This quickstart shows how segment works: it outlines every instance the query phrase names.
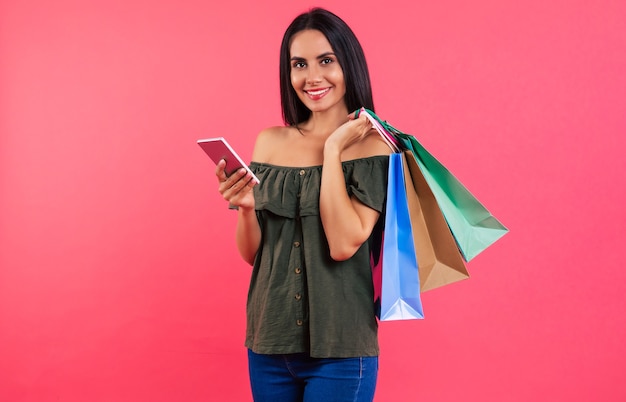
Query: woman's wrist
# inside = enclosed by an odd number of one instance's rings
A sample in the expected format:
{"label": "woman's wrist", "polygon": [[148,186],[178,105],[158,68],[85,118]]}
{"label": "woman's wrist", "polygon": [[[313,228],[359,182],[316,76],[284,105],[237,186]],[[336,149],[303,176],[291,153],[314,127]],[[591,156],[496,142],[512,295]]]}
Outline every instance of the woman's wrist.
{"label": "woman's wrist", "polygon": [[240,213],[240,214],[245,215],[251,214],[255,214],[255,207],[246,205],[247,206],[238,206],[237,208]]}
{"label": "woman's wrist", "polygon": [[340,158],[342,150],[341,146],[335,138],[329,137],[326,141],[325,143],[323,153],[324,151],[324,160],[328,157],[333,158]]}

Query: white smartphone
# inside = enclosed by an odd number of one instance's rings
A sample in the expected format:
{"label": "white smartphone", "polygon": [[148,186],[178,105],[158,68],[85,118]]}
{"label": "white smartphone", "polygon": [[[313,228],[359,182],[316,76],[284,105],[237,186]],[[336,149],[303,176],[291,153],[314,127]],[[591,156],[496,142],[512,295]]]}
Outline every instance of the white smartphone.
{"label": "white smartphone", "polygon": [[223,158],[226,162],[225,172],[228,177],[241,168],[243,168],[252,175],[252,178],[257,184],[261,182],[248,167],[234,150],[223,137],[217,137],[215,138],[200,139],[196,142],[206,153],[216,165]]}

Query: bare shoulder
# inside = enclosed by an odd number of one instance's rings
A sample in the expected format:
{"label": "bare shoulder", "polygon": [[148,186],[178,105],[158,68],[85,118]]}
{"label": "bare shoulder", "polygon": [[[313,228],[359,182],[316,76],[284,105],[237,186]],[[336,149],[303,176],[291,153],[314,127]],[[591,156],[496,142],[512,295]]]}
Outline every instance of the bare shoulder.
{"label": "bare shoulder", "polygon": [[270,127],[263,130],[257,135],[252,158],[253,161],[264,163],[272,159],[272,156],[277,148],[281,148],[281,144],[283,144],[292,128],[284,126],[273,126],[275,127]]}
{"label": "bare shoulder", "polygon": [[376,130],[372,130],[370,134],[361,141],[355,144],[347,150],[347,154],[345,155],[345,159],[356,159],[382,155],[388,155],[392,153],[392,151]]}
{"label": "bare shoulder", "polygon": [[381,136],[377,131],[373,130],[371,134],[366,137],[366,145],[368,150],[372,154],[369,156],[382,155],[388,155],[393,152],[385,140]]}

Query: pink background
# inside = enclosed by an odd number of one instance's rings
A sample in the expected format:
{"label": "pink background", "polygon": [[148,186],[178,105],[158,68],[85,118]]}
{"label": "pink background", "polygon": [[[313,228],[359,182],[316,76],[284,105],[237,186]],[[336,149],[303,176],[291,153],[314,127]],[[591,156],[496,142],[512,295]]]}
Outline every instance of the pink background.
{"label": "pink background", "polygon": [[468,264],[472,279],[423,294],[426,320],[382,323],[380,332],[382,355],[377,401],[626,401],[623,371],[626,363],[626,271],[618,257],[624,248],[626,143],[626,1],[404,1],[317,2],[285,0],[271,2],[140,1],[16,0],[0,4],[0,401],[250,401],[244,339],[244,311],[250,268],[239,259],[233,241],[235,216],[217,193],[212,164],[195,143],[198,138],[223,135],[249,160],[255,134],[268,125],[281,124],[278,91],[278,52],[281,35],[292,17],[312,5],[327,6],[350,23],[363,45],[370,65],[378,114],[399,128],[416,135],[512,232]]}

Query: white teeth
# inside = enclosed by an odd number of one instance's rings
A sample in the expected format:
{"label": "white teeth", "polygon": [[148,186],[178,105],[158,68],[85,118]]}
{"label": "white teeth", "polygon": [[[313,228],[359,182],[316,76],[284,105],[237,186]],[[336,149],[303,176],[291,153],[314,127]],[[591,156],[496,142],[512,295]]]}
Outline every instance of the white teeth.
{"label": "white teeth", "polygon": [[329,90],[327,89],[321,89],[323,90],[313,91],[307,91],[307,93],[311,95],[316,96],[320,95]]}

